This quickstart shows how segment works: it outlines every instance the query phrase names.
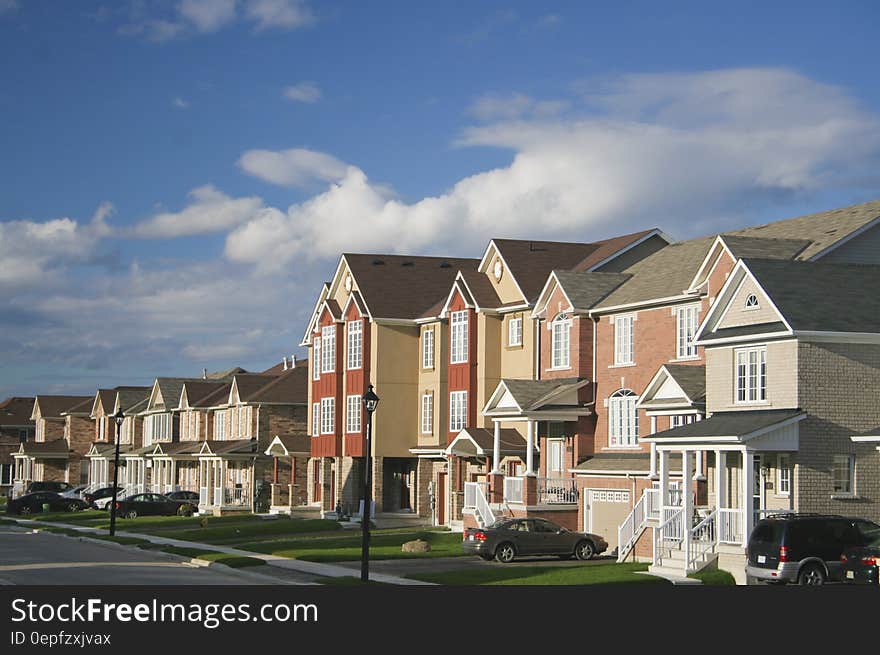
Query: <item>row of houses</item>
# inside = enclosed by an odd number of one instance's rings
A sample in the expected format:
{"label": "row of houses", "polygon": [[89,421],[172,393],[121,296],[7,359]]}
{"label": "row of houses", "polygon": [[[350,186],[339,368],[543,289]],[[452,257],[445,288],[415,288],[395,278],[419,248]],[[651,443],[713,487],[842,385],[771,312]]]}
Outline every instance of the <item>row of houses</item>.
{"label": "row of houses", "polygon": [[651,559],[656,570],[691,571],[713,562],[741,575],[745,542],[757,518],[774,511],[831,512],[880,519],[880,403],[880,201],[677,242],[659,228],[583,244],[493,238],[479,259],[343,253],[331,279],[320,288],[301,345],[309,350],[308,422],[311,439],[308,501],[330,511],[337,503],[357,507],[364,476],[365,418],[359,399],[370,382],[382,400],[373,418],[372,491],[379,513],[410,512],[452,528],[488,523],[501,516],[543,516],[568,527],[603,534],[620,557]]}
{"label": "row of houses", "polygon": [[[306,503],[306,469],[310,448],[306,427],[308,362],[285,358],[281,364],[257,374],[239,368],[198,378],[158,377],[151,386],[126,386],[97,390],[94,396],[37,395],[31,398],[11,397],[0,405],[0,481],[14,497],[24,492],[32,481],[62,481],[74,486],[87,485],[85,491],[113,485],[116,441],[118,437],[120,456],[117,479],[125,494],[187,490],[199,493],[200,512],[252,511],[256,509],[284,511]],[[114,418],[121,412],[124,417],[119,425]]]}
{"label": "row of houses", "polygon": [[362,502],[367,424],[361,397],[371,383],[382,400],[373,418],[371,493],[379,513],[402,513],[454,529],[489,523],[500,516],[536,516],[605,536],[620,558],[650,559],[656,569],[685,573],[713,562],[740,575],[748,532],[760,516],[777,511],[830,512],[880,519],[880,296],[880,201],[678,242],[658,228],[584,243],[491,239],[479,259],[343,253],[330,279],[320,287],[301,345],[309,358],[256,374],[234,370],[213,379],[157,379],[151,388],[119,388],[80,398],[37,397],[33,402],[34,435],[15,452],[14,483],[54,477],[105,483],[115,427],[107,417],[123,409],[121,481],[131,488],[197,488],[203,509],[252,508],[262,493],[276,512],[298,504],[357,513]]}

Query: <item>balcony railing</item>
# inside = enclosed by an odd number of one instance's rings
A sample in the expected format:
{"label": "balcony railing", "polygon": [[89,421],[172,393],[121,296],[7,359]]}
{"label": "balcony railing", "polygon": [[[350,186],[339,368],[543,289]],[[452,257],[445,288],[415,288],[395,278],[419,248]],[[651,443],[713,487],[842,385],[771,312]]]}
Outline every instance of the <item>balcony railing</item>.
{"label": "balcony railing", "polygon": [[578,500],[578,492],[575,480],[568,478],[539,478],[537,481],[537,500],[538,504],[576,504]]}
{"label": "balcony railing", "polygon": [[248,488],[239,487],[237,488],[224,488],[223,493],[224,505],[231,506],[250,506],[250,497]]}
{"label": "balcony railing", "polygon": [[743,514],[742,510],[734,508],[719,508],[717,511],[717,518],[718,540],[721,543],[734,544],[741,544],[743,540]]}
{"label": "balcony railing", "polygon": [[524,479],[521,477],[505,477],[503,481],[503,500],[507,503],[524,503]]}

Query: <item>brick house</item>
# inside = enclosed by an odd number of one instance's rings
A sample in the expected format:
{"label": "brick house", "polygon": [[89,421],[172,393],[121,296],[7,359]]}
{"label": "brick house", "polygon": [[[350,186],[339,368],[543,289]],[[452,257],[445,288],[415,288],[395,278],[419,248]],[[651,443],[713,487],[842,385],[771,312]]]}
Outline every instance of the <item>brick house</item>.
{"label": "brick house", "polygon": [[13,484],[13,495],[20,495],[31,481],[64,481],[76,486],[88,471],[81,466],[92,438],[92,425],[88,417],[92,400],[91,396],[63,396],[37,395],[34,400],[30,417],[35,423],[34,441],[22,442],[14,455],[15,469]]}
{"label": "brick house", "polygon": [[22,443],[34,440],[35,425],[31,415],[35,399],[31,397],[11,397],[0,402],[0,495],[9,495],[12,491],[13,480],[15,476],[15,466],[14,453],[18,451]]}

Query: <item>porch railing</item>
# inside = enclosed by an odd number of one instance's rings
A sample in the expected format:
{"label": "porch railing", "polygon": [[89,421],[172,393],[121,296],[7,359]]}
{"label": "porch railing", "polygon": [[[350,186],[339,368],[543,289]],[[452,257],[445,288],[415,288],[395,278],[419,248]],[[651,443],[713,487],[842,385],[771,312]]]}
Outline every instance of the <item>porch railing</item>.
{"label": "porch railing", "polygon": [[634,546],[639,537],[647,525],[647,520],[659,518],[658,494],[656,489],[645,489],[624,522],[618,528],[618,562],[623,562]]}
{"label": "porch railing", "polygon": [[225,488],[223,493],[224,505],[235,506],[248,506],[250,503],[249,493],[247,488],[239,487],[241,488]]}
{"label": "porch railing", "polygon": [[21,480],[19,481],[14,481],[12,487],[12,498],[16,498],[21,495],[23,495],[25,489],[26,489],[28,482],[27,480]]}
{"label": "porch railing", "polygon": [[719,543],[734,544],[741,544],[743,540],[743,513],[741,509],[735,508],[719,508],[717,511],[717,519],[718,539]]}
{"label": "porch railing", "polygon": [[505,477],[503,481],[503,498],[506,503],[524,503],[524,481],[522,477]]}
{"label": "porch railing", "polygon": [[661,565],[665,556],[666,551],[671,549],[663,542],[670,541],[682,541],[683,510],[680,508],[664,508],[663,513],[665,520],[655,529],[654,536],[654,542],[653,563],[656,567]]}
{"label": "porch railing", "polygon": [[276,507],[293,507],[293,500],[292,485],[276,483],[272,483],[271,488],[271,506]]}
{"label": "porch railing", "polygon": [[713,511],[690,530],[690,538],[688,542],[687,563],[687,571],[692,571],[700,569],[709,561],[708,557],[714,552],[716,541],[716,525],[717,509]]}
{"label": "porch railing", "polygon": [[486,498],[483,488],[487,484],[480,482],[466,482],[464,485],[464,508],[471,508],[475,510],[478,518],[483,525],[490,525],[494,523],[496,519]]}
{"label": "porch railing", "polygon": [[204,506],[208,505],[208,495],[209,488],[206,486],[201,486],[199,489],[199,505]]}
{"label": "porch railing", "polygon": [[537,481],[537,500],[538,504],[576,504],[578,499],[578,490],[574,479],[568,478],[539,478]]}

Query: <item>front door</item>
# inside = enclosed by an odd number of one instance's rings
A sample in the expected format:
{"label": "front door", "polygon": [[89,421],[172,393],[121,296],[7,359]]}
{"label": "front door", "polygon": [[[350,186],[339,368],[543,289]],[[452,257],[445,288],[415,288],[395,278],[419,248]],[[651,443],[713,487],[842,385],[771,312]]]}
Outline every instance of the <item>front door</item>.
{"label": "front door", "polygon": [[320,503],[322,499],[321,472],[321,459],[315,459],[312,464],[313,472],[313,502]]}

